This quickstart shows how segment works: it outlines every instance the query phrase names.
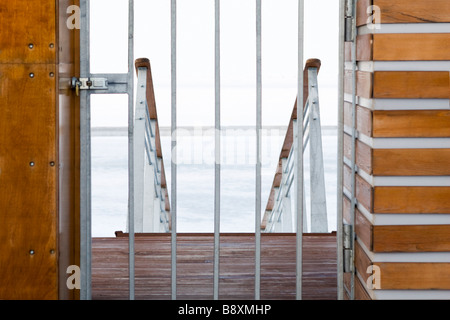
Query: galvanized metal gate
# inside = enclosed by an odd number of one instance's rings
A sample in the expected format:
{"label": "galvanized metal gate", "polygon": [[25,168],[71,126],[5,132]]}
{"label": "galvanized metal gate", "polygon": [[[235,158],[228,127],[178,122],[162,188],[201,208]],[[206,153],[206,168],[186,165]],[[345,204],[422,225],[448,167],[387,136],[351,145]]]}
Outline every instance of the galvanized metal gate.
{"label": "galvanized metal gate", "polygon": [[[80,261],[81,279],[81,299],[91,299],[91,222],[91,171],[90,116],[91,94],[128,94],[128,152],[129,174],[128,194],[129,248],[129,299],[135,299],[134,252],[135,227],[134,222],[135,207],[134,160],[134,74],[134,0],[128,0],[128,72],[112,74],[91,74],[90,69],[90,19],[89,0],[80,0],[81,26],[80,79],[74,79],[74,88],[79,91],[81,107],[80,113],[81,151],[80,211],[81,253]],[[171,0],[171,131],[172,135],[171,148],[171,248],[171,281],[172,299],[177,299],[177,271],[176,258],[177,236],[177,139],[176,135],[177,125],[177,0]],[[262,89],[261,44],[261,0],[256,0],[256,46],[255,50],[256,60],[256,100],[255,104],[257,161],[255,168],[256,183],[255,190],[255,299],[260,299],[261,236],[261,165]],[[214,266],[213,285],[214,299],[219,299],[220,203],[221,196],[220,185],[220,130],[221,126],[220,113],[221,101],[220,70],[220,0],[215,0],[215,44],[215,160],[214,225]],[[296,265],[296,299],[302,299],[302,255],[303,205],[295,205],[296,221],[296,244],[297,248]],[[298,135],[294,165],[297,204],[304,204],[303,178],[303,157],[299,155],[299,150],[303,150],[303,121],[296,121],[296,131]],[[298,30],[297,100],[303,102],[303,62],[304,18],[304,0],[298,0]],[[342,232],[342,204],[338,195],[338,255],[342,264]],[[343,18],[341,19],[340,60],[343,68]],[[300,106],[297,110],[297,119],[304,119],[304,110]],[[345,0],[341,0],[341,17],[343,17]],[[342,292],[342,278],[338,276],[340,283],[338,287]],[[342,148],[342,136],[340,136],[339,152]],[[342,124],[342,109],[340,109],[340,124]],[[340,91],[343,95],[343,86],[341,82]],[[338,177],[342,176],[341,164],[340,169]],[[338,179],[338,186],[342,186],[342,182]],[[342,152],[337,159],[342,159]],[[343,69],[340,77],[342,81]],[[342,271],[340,266],[338,272]],[[337,191],[342,193],[342,189]]]}

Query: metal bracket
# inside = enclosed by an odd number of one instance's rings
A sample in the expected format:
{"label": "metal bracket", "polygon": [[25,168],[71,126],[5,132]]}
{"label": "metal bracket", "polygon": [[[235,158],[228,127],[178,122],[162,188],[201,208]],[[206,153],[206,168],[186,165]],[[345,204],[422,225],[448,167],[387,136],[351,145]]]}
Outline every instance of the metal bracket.
{"label": "metal bracket", "polygon": [[108,79],[104,78],[80,78],[72,77],[71,82],[71,88],[76,90],[77,97],[79,94],[79,90],[104,90],[108,89]]}
{"label": "metal bracket", "polygon": [[353,227],[351,225],[345,224],[344,223],[343,230],[343,234],[344,240],[343,238],[344,250],[344,271],[345,273],[349,273],[353,272],[353,262],[352,264],[353,258],[352,237],[353,233],[352,231]]}
{"label": "metal bracket", "polygon": [[350,42],[354,41],[355,31],[354,33],[353,22],[354,17],[353,14],[353,0],[346,0],[345,22],[345,40],[343,41]]}

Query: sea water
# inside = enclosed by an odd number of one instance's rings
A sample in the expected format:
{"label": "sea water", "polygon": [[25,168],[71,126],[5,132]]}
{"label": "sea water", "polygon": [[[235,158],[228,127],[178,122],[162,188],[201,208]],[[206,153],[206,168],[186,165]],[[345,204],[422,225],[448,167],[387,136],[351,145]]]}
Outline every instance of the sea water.
{"label": "sea water", "polygon": [[[177,189],[177,232],[213,232],[214,224],[214,139],[210,129],[200,128],[195,129],[189,128],[178,138]],[[126,231],[128,211],[128,137],[120,133],[115,134],[110,132],[106,135],[93,133],[92,140],[92,237],[115,237],[114,231]],[[255,130],[242,127],[225,130],[222,139],[221,178],[221,217],[220,226],[221,232],[255,232],[255,184],[256,180],[255,159],[256,150]],[[322,138],[328,221],[328,231],[336,230],[337,169],[337,138],[336,127],[322,129]],[[262,185],[261,198],[262,216],[266,206],[286,130],[277,129],[262,130],[262,160],[261,177]],[[169,135],[162,133],[161,140],[169,197],[171,190],[171,171],[170,167],[171,143]],[[308,148],[306,148],[304,160],[307,212],[309,205],[309,163]]]}

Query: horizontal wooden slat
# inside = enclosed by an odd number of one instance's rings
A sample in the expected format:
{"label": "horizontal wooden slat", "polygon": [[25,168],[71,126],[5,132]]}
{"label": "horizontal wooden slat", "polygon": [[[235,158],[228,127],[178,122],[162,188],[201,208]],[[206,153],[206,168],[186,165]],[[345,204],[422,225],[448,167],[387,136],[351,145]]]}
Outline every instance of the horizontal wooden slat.
{"label": "horizontal wooden slat", "polygon": [[450,175],[450,149],[373,149],[373,176],[441,176]]}
{"label": "horizontal wooden slat", "polygon": [[399,226],[373,226],[373,252],[445,252],[450,251],[450,225],[415,225]]}
{"label": "horizontal wooden slat", "polygon": [[[372,98],[373,84],[373,74],[369,72],[360,71],[356,71],[356,95],[361,97],[368,98]],[[352,94],[352,71],[346,70],[345,73],[344,83],[344,87],[345,93]]]}
{"label": "horizontal wooden slat", "polygon": [[425,71],[379,71],[374,72],[373,87],[373,98],[411,98],[449,99],[450,95],[450,88],[449,83],[450,73],[446,71],[442,72],[435,71],[431,72]]}
{"label": "horizontal wooden slat", "polygon": [[366,283],[362,284],[365,289],[370,292],[374,290],[431,290],[435,289],[446,290],[450,289],[450,263],[416,263],[411,262],[407,263],[403,262],[372,262],[362,249],[360,245],[356,241],[355,246],[355,265],[358,272],[362,279],[366,282],[371,274],[367,274],[367,268],[372,264],[380,269],[374,271],[379,273],[379,282],[376,284],[380,287],[367,288]]}
{"label": "horizontal wooden slat", "polygon": [[[372,111],[364,107],[356,105],[356,127],[359,132],[369,137],[372,137]],[[352,104],[345,101],[344,104],[344,124],[349,127],[352,127]]]}
{"label": "horizontal wooden slat", "polygon": [[[371,251],[376,252],[446,252],[450,251],[450,225],[386,225],[380,226],[371,224],[369,220],[355,207],[355,230],[357,238]],[[344,196],[343,207],[343,212],[345,220],[349,223],[350,219],[350,200]],[[405,224],[409,218],[405,215]]]}
{"label": "horizontal wooden slat", "polygon": [[[428,60],[432,61],[439,60],[450,60],[450,33],[442,33],[440,34],[377,34],[373,35],[373,59],[376,61],[403,61],[416,60],[414,61]],[[359,50],[370,50],[372,47],[367,44],[362,44],[366,48],[362,48]]]}
{"label": "horizontal wooden slat", "polygon": [[419,187],[374,187],[374,213],[434,213],[432,214],[450,213],[450,187]]}
{"label": "horizontal wooden slat", "polygon": [[400,0],[393,1],[391,0],[373,0],[373,5],[380,7],[381,17],[381,23],[421,23],[444,22],[450,22],[450,2],[447,0],[425,0],[420,1]]}
{"label": "horizontal wooden slat", "polygon": [[373,112],[373,137],[450,137],[450,111],[446,110],[412,110],[402,111],[404,110],[386,111],[377,110]]}
{"label": "horizontal wooden slat", "polygon": [[380,289],[385,290],[450,290],[450,263],[420,263],[376,262],[374,264],[380,268]]}

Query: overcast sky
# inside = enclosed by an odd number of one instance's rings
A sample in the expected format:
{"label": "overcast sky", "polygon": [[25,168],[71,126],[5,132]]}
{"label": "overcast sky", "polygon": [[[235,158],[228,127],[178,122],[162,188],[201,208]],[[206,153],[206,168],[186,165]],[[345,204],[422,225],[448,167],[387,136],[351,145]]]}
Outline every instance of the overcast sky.
{"label": "overcast sky", "polygon": [[[214,0],[179,0],[177,4],[177,74],[178,86],[177,95],[178,125],[209,126],[214,125]],[[256,53],[255,0],[222,0],[221,5],[221,109],[222,125],[254,125],[256,102]],[[298,0],[262,0],[263,125],[287,125],[296,95],[297,77],[297,10]],[[337,108],[338,16],[338,0],[305,0],[305,41],[304,58],[318,58],[323,62],[319,77],[319,89],[322,125],[336,125]],[[160,126],[170,126],[170,0],[135,0],[135,58],[146,57],[151,61]],[[91,73],[127,72],[127,0],[91,0]],[[98,95],[93,97],[93,126],[127,126],[126,96],[114,96]]]}

